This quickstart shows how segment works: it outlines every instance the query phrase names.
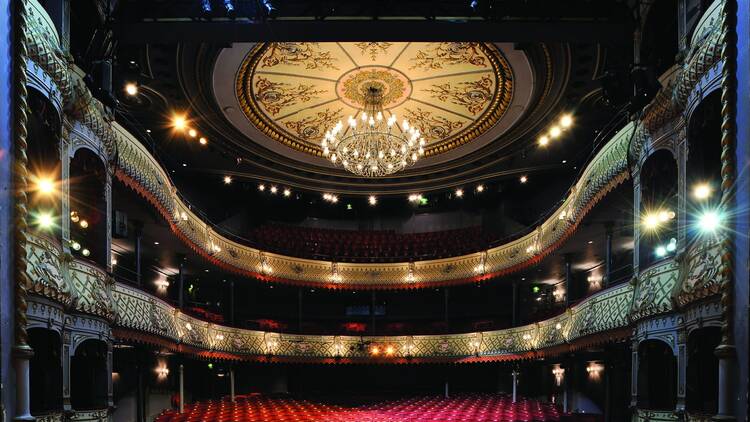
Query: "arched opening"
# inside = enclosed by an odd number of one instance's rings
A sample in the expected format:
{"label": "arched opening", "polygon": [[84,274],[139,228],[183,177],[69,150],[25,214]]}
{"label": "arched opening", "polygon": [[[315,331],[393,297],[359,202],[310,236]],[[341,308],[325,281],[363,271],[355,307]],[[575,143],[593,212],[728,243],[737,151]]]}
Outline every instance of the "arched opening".
{"label": "arched opening", "polygon": [[59,334],[53,331],[41,328],[33,328],[28,331],[29,337],[29,344],[32,348],[34,353],[30,361],[30,373],[31,413],[36,416],[54,413],[58,413],[63,410],[63,403],[62,388],[63,384],[61,350],[61,340]]}
{"label": "arched opening", "polygon": [[679,45],[678,44],[678,0],[660,0],[654,2],[650,8],[645,18],[641,47],[641,60],[642,64],[653,71],[653,76],[658,77],[670,68],[675,63]]}
{"label": "arched opening", "polygon": [[106,342],[99,340],[91,339],[83,342],[76,349],[74,354],[71,358],[70,374],[71,378],[71,406],[77,410],[100,409],[107,407],[108,401],[107,346]]}
{"label": "arched opening", "polygon": [[662,410],[671,410],[675,408],[676,402],[676,374],[677,368],[676,359],[670,347],[664,342],[657,340],[647,340],[640,343],[638,350],[639,365],[638,370],[638,397],[637,404],[639,409]]}
{"label": "arched opening", "polygon": [[721,178],[721,111],[720,91],[715,91],[700,103],[691,115],[688,128],[687,186],[688,190],[687,214],[688,238],[690,240],[698,236],[707,227],[702,227],[702,220],[707,213],[714,212],[719,204],[721,194],[720,190]]}
{"label": "arched opening", "polygon": [[692,331],[688,338],[687,348],[686,393],[686,410],[692,415],[716,415],[718,408],[718,360],[713,352],[721,340],[721,332],[719,327],[705,327]]}
{"label": "arched opening", "polygon": [[74,255],[83,257],[91,260],[103,267],[106,266],[107,248],[106,181],[106,168],[99,156],[87,149],[80,149],[75,154],[70,163],[70,210],[71,228],[70,232],[71,240],[71,250]]}
{"label": "arched opening", "polygon": [[29,174],[29,192],[31,223],[34,228],[41,233],[48,233],[59,240],[61,236],[61,223],[60,212],[62,203],[61,198],[60,122],[60,118],[57,110],[49,99],[34,89],[29,89],[28,103],[30,111],[28,125],[28,145],[27,150]]}
{"label": "arched opening", "polygon": [[646,159],[640,171],[640,187],[641,191],[640,216],[639,262],[642,269],[654,263],[674,254],[677,244],[677,227],[678,179],[677,164],[671,153],[666,150],[658,150]]}

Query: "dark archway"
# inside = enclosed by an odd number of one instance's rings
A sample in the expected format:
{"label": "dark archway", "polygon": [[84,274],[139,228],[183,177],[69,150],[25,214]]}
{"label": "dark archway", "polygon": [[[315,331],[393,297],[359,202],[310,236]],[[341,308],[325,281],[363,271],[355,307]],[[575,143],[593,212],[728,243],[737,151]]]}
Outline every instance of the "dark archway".
{"label": "dark archway", "polygon": [[718,360],[714,354],[715,349],[719,344],[721,337],[720,327],[707,327],[694,330],[688,337],[687,351],[688,357],[686,383],[686,409],[690,414],[715,415],[718,409]]}
{"label": "dark archway", "polygon": [[648,157],[641,168],[640,175],[640,187],[641,191],[640,216],[639,264],[642,269],[675,253],[677,233],[678,178],[677,163],[669,150],[658,150]]}
{"label": "dark archway", "polygon": [[71,358],[70,374],[71,378],[71,405],[76,410],[101,409],[108,406],[107,343],[101,340],[89,339],[80,344]]}
{"label": "dark archway", "polygon": [[106,267],[107,247],[106,182],[106,166],[99,156],[87,149],[79,149],[75,154],[70,163],[70,186],[71,250],[74,255],[90,259],[102,267]]}
{"label": "dark archway", "polygon": [[677,366],[676,359],[670,347],[664,342],[657,340],[645,340],[639,344],[638,353],[639,364],[638,371],[638,399],[637,404],[639,409],[662,410],[674,410],[676,405],[676,394]]}
{"label": "dark archway", "polygon": [[34,352],[30,362],[30,377],[31,413],[36,416],[63,411],[63,375],[61,353],[61,341],[60,336],[57,332],[41,328],[33,328],[28,331],[29,337],[29,343]]}

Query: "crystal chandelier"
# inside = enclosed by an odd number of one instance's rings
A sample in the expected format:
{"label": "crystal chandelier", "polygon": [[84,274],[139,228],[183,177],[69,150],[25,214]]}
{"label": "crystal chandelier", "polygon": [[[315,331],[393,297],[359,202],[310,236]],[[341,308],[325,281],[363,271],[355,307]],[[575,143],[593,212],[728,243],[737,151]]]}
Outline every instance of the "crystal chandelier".
{"label": "crystal chandelier", "polygon": [[421,138],[419,130],[409,126],[408,120],[404,119],[400,128],[396,121],[395,113],[385,118],[382,105],[383,101],[382,87],[373,85],[366,88],[364,94],[364,107],[360,114],[360,122],[353,116],[349,116],[347,129],[340,121],[326,133],[322,142],[323,154],[334,163],[357,175],[367,177],[381,177],[395,173],[416,162],[424,152],[425,139]]}

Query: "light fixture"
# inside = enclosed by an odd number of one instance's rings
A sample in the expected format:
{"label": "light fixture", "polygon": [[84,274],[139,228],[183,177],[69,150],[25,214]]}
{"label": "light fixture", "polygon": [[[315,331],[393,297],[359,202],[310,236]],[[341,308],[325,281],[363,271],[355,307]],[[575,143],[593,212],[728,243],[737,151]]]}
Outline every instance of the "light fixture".
{"label": "light fixture", "polygon": [[193,138],[197,136],[197,131],[195,129],[191,128],[190,130],[189,128],[188,135]]}
{"label": "light fixture", "polygon": [[89,249],[85,248],[81,250],[81,252],[84,257],[86,257],[90,256],[90,252]]}
{"label": "light fixture", "polygon": [[642,222],[644,227],[648,230],[652,230],[656,229],[659,225],[659,220],[657,215],[655,214],[647,214],[643,217]]}
{"label": "light fixture", "polygon": [[555,330],[560,330],[562,327],[563,326],[559,323],[556,323],[555,328]]}
{"label": "light fixture", "polygon": [[185,328],[189,331],[191,331],[193,327],[192,328],[191,322],[190,324],[189,322],[185,324]]}
{"label": "light fixture", "polygon": [[423,197],[421,194],[410,194],[408,198],[409,202],[416,203],[421,201]]}
{"label": "light fixture", "polygon": [[55,182],[51,178],[43,177],[36,178],[35,186],[36,184],[36,191],[44,195],[52,195],[55,191]]}
{"label": "light fixture", "polygon": [[199,139],[199,143],[202,145],[206,145],[207,143],[207,139],[204,137],[200,137]]}
{"label": "light fixture", "polygon": [[258,190],[262,192],[265,191],[266,188],[264,184],[259,184],[258,186]]}
{"label": "light fixture", "polygon": [[155,371],[159,380],[163,380],[167,378],[169,373],[169,370],[165,363],[161,362],[155,369]]}
{"label": "light fixture", "polygon": [[377,202],[377,197],[373,195],[370,195],[368,198],[368,202],[371,206],[375,206],[376,205],[378,201]]}
{"label": "light fixture", "polygon": [[386,355],[393,355],[395,351],[394,347],[390,345],[388,345],[385,350]]}
{"label": "light fixture", "polygon": [[154,241],[153,244],[157,246],[161,243],[157,241]]}
{"label": "light fixture", "polygon": [[463,197],[464,193],[463,189],[459,188],[455,190],[455,193],[456,197],[460,198]]}
{"label": "light fixture", "polygon": [[524,175],[519,178],[520,183],[524,184],[525,183],[528,181],[528,177]]}
{"label": "light fixture", "polygon": [[374,355],[378,355],[380,352],[380,350],[378,346],[373,346],[371,349],[371,354]]}
{"label": "light fixture", "polygon": [[480,185],[477,185],[476,190],[477,192],[482,193],[484,190],[485,189],[483,185],[482,184],[478,184]]}
{"label": "light fixture", "polygon": [[71,211],[70,213],[70,217],[71,221],[75,223],[79,222],[80,218],[80,217],[77,211]]}
{"label": "light fixture", "polygon": [[225,337],[224,336],[223,334],[217,334],[216,336],[216,340],[221,341],[223,341]]}
{"label": "light fixture", "polygon": [[224,176],[223,180],[224,184],[228,185],[232,183],[232,177],[227,175],[228,176]]}
{"label": "light fixture", "polygon": [[275,186],[271,186],[270,191],[272,194],[276,194],[278,192],[278,188]]}
{"label": "light fixture", "polygon": [[663,210],[658,213],[658,218],[660,223],[663,223],[675,218],[676,215],[674,211],[667,210]]}
{"label": "light fixture", "polygon": [[720,214],[716,211],[710,210],[711,211],[706,211],[700,214],[698,220],[698,228],[704,233],[712,233],[719,229],[721,225],[721,218]]}
{"label": "light fixture", "polygon": [[127,95],[132,96],[136,96],[138,93],[138,88],[137,84],[133,82],[130,82],[125,84],[125,91]]}
{"label": "light fixture", "polygon": [[89,227],[89,224],[87,220],[83,219],[81,220],[80,220],[79,224],[81,228],[85,229]]}
{"label": "light fixture", "polygon": [[550,138],[554,139],[560,136],[562,132],[561,128],[558,126],[552,126],[550,129],[549,134]]}
{"label": "light fixture", "polygon": [[201,11],[206,14],[210,14],[212,11],[212,9],[211,0],[201,0]]}
{"label": "light fixture", "polygon": [[76,241],[72,241],[70,245],[73,250],[78,251],[81,249],[81,245],[80,243]]}
{"label": "light fixture", "polygon": [[552,373],[555,378],[555,382],[557,386],[561,386],[562,384],[563,379],[565,371],[565,369],[559,366],[559,364],[553,368]]}
{"label": "light fixture", "polygon": [[676,238],[671,238],[669,243],[666,246],[667,253],[668,252],[673,252],[675,251],[677,246],[677,242]]}
{"label": "light fixture", "polygon": [[285,197],[289,197],[291,194],[291,193],[290,189],[286,188],[283,190],[283,194]]}
{"label": "light fixture", "polygon": [[566,114],[561,117],[560,121],[560,125],[564,128],[568,128],[572,125],[573,121],[572,117],[570,114]]}
{"label": "light fixture", "polygon": [[182,131],[186,128],[187,122],[186,117],[183,115],[174,114],[172,118],[172,126],[175,130]]}
{"label": "light fixture", "polygon": [[663,257],[667,255],[667,250],[665,246],[661,245],[660,245],[655,248],[655,255],[658,257]]}
{"label": "light fixture", "polygon": [[549,137],[545,135],[541,135],[538,140],[538,144],[541,146],[545,146],[549,144]]}
{"label": "light fixture", "polygon": [[111,265],[114,266],[118,264],[118,262],[117,258],[113,257],[111,259]]}
{"label": "light fixture", "polygon": [[40,229],[44,230],[48,230],[53,227],[54,223],[54,219],[51,213],[47,212],[39,212],[36,217],[36,224]]}
{"label": "light fixture", "polygon": [[398,126],[396,115],[392,113],[386,118],[383,108],[384,94],[382,84],[369,83],[363,90],[364,109],[359,113],[361,121],[353,116],[349,116],[347,127],[340,121],[332,128],[326,132],[321,144],[324,156],[329,158],[334,165],[340,165],[352,173],[364,177],[382,177],[395,173],[416,162],[424,153],[425,141],[418,129],[414,127],[405,119]]}
{"label": "light fixture", "polygon": [[693,195],[695,199],[700,200],[704,200],[710,197],[712,193],[711,186],[707,183],[701,183],[693,186]]}
{"label": "light fixture", "polygon": [[224,0],[223,3],[227,14],[231,16],[235,14],[235,8],[233,0]]}

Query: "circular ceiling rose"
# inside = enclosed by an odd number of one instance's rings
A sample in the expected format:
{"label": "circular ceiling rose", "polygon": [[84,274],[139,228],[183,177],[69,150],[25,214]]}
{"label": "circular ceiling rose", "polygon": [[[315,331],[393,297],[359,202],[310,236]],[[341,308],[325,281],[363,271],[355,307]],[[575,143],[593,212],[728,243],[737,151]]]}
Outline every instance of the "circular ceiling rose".
{"label": "circular ceiling rose", "polygon": [[235,82],[237,99],[250,122],[272,139],[295,149],[315,155],[322,155],[321,142],[326,132],[336,124],[360,113],[364,105],[364,93],[373,86],[383,92],[383,107],[387,118],[394,113],[399,120],[406,119],[421,132],[426,142],[425,155],[429,156],[448,151],[466,143],[489,130],[506,112],[513,96],[513,77],[511,66],[493,44],[440,42],[428,43],[355,42],[343,43],[286,42],[258,44],[243,60]]}

